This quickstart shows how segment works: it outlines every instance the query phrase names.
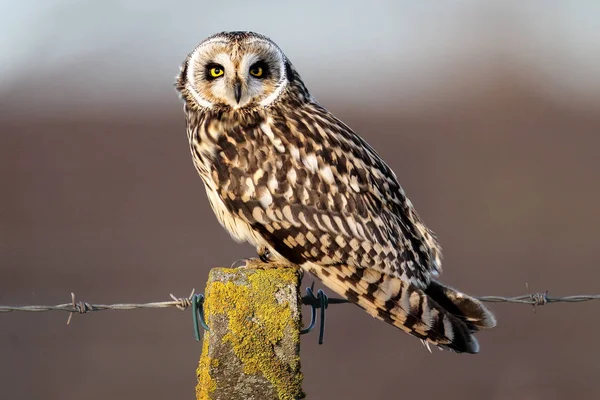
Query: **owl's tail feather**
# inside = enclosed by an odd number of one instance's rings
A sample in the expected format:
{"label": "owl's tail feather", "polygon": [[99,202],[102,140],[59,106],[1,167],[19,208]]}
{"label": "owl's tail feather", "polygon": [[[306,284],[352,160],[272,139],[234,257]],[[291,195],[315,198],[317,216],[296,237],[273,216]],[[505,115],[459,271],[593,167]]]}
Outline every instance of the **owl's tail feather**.
{"label": "owl's tail feather", "polygon": [[425,294],[435,301],[436,303],[450,313],[464,322],[469,328],[473,332],[483,329],[495,328],[496,322],[494,315],[478,300],[455,289],[432,280],[429,285],[425,290]]}
{"label": "owl's tail feather", "polygon": [[445,349],[457,352],[475,353],[479,352],[479,345],[472,333],[480,328],[495,326],[495,320],[480,302],[453,289],[444,286],[436,282],[432,282],[432,287],[424,291],[400,279],[369,269],[363,269],[342,265],[331,265],[324,267],[309,262],[302,267],[317,277],[334,292],[359,306],[375,317],[399,328],[407,333]]}

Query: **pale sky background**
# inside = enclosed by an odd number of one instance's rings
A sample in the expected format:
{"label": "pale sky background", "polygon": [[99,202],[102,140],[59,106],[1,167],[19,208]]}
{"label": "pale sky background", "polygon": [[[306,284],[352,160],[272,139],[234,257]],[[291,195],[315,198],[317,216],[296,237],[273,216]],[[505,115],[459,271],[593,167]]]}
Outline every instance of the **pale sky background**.
{"label": "pale sky background", "polygon": [[222,30],[253,30],[267,35],[279,44],[298,69],[314,95],[321,101],[341,97],[352,103],[377,102],[383,96],[414,105],[445,102],[438,94],[441,86],[449,98],[456,91],[468,91],[473,86],[490,84],[490,71],[499,69],[531,81],[543,95],[555,101],[582,107],[600,102],[600,1],[426,1],[353,1],[337,2],[311,1],[293,2],[271,1],[135,1],[1,0],[0,8],[0,98],[11,98],[9,106],[12,112],[31,106],[51,111],[58,107],[78,107],[113,106],[117,110],[125,104],[171,103],[175,96],[172,85],[182,59],[206,36]]}

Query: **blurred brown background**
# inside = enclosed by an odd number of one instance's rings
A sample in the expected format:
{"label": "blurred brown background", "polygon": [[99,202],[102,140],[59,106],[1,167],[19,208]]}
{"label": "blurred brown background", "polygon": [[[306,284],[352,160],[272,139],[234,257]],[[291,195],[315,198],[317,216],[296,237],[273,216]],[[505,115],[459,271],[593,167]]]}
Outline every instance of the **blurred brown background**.
{"label": "blurred brown background", "polygon": [[[254,30],[271,36],[285,50],[318,100],[364,136],[390,164],[426,222],[438,235],[445,249],[444,281],[475,295],[512,295],[548,289],[554,295],[599,293],[600,185],[600,6],[591,2],[435,2],[348,2],[337,5],[319,3],[213,2],[77,2],[56,0],[0,3],[0,305],[68,303],[70,291],[83,300],[96,303],[166,301],[170,292],[185,297],[193,287],[202,292],[209,269],[255,254],[250,246],[234,244],[213,216],[189,156],[181,106],[172,85],[180,63],[201,39],[220,30]],[[426,351],[418,341],[350,306],[331,307],[324,346],[317,346],[317,334],[302,336],[303,383],[309,399],[389,399],[396,398],[495,399],[600,399],[600,303],[555,304],[536,310],[524,305],[493,304],[499,327],[479,335],[482,352],[475,356]],[[171,309],[95,313],[76,317],[67,328],[65,313],[0,314],[0,399],[193,399],[200,345],[193,339],[191,313]]]}

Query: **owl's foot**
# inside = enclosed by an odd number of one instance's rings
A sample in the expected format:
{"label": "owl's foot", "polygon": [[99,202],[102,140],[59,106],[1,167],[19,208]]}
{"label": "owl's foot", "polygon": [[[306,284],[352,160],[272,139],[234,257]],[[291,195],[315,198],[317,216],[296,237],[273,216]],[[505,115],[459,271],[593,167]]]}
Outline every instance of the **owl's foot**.
{"label": "owl's foot", "polygon": [[262,269],[285,268],[291,266],[288,264],[279,262],[271,261],[263,261],[262,259],[252,258],[248,259],[245,268]]}
{"label": "owl's foot", "polygon": [[287,268],[289,268],[291,264],[273,261],[264,261],[259,258],[245,258],[235,261],[231,266],[231,268],[237,268],[260,269]]}
{"label": "owl's foot", "polygon": [[287,268],[292,267],[295,265],[288,262],[275,258],[269,249],[265,246],[257,246],[257,253],[260,259],[254,259],[253,263],[249,263],[252,264],[246,267],[251,268],[259,268],[263,269],[280,268]]}

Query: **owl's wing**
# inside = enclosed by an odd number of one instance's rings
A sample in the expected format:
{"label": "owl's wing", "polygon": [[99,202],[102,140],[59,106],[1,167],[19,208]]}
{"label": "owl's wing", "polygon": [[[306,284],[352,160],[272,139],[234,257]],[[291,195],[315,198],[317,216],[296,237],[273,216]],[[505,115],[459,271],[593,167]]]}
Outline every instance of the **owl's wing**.
{"label": "owl's wing", "polygon": [[273,106],[268,118],[261,124],[230,128],[220,142],[222,151],[215,155],[211,173],[220,197],[229,210],[247,223],[279,253],[299,266],[308,261],[324,266],[344,264],[357,268],[369,268],[409,281],[419,287],[427,286],[431,274],[440,270],[440,251],[435,239],[421,222],[391,170],[367,143],[325,109],[315,104],[309,104],[284,112]]}

